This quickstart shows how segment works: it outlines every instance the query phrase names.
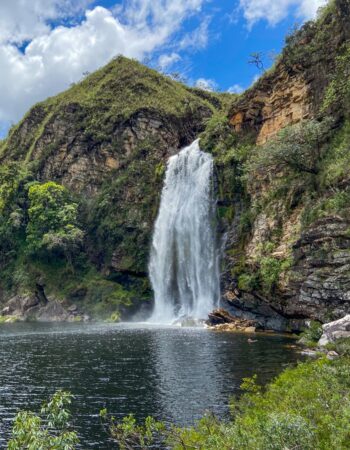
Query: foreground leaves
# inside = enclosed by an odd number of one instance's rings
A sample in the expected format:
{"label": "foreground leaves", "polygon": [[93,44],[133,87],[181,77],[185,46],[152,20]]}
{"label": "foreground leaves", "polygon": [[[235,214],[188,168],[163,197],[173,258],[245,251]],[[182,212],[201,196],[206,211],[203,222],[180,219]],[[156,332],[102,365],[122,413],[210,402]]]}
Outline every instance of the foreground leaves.
{"label": "foreground leaves", "polygon": [[29,411],[22,411],[18,413],[14,421],[12,432],[12,438],[8,443],[8,450],[74,450],[79,441],[77,434],[73,431],[68,431],[70,414],[67,408],[70,405],[72,397],[69,393],[62,391],[57,391],[52,397],[48,403],[41,408],[41,417]]}

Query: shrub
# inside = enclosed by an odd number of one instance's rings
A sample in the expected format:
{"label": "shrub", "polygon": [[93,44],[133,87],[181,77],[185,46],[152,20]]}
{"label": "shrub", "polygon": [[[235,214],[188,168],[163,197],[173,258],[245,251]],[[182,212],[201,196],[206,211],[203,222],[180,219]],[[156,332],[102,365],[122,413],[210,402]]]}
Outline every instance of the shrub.
{"label": "shrub", "polygon": [[[301,364],[294,368],[285,370],[265,391],[256,384],[256,377],[244,381],[245,394],[232,405],[232,422],[221,422],[211,415],[207,415],[192,427],[182,429],[174,426],[166,427],[163,423],[148,419],[144,425],[138,425],[132,415],[118,423],[116,431],[116,422],[112,423],[112,435],[122,448],[161,448],[157,443],[165,443],[167,448],[178,450],[192,449],[207,450],[280,450],[284,449],[307,450],[316,449],[323,450],[348,449],[350,430],[350,360],[346,358],[333,361],[322,359]],[[151,437],[150,441],[144,440]]]}
{"label": "shrub", "polygon": [[309,327],[302,332],[300,338],[301,336],[300,342],[310,347],[312,347],[316,346],[323,333],[322,327],[321,323],[320,323],[316,321],[311,321]]}
{"label": "shrub", "polygon": [[78,205],[72,202],[66,188],[54,182],[49,182],[42,184],[36,183],[30,186],[28,195],[30,204],[28,211],[29,221],[27,227],[27,236],[28,252],[34,254],[40,255],[53,252],[65,255],[68,261],[71,262],[73,256],[82,244],[83,237],[83,233],[78,226],[77,211]]}
{"label": "shrub", "polygon": [[249,292],[253,291],[258,288],[259,284],[258,277],[256,274],[248,274],[244,273],[239,276],[238,281],[238,288],[243,291]]}
{"label": "shrub", "polygon": [[310,225],[320,218],[335,214],[346,217],[348,216],[348,212],[350,208],[350,191],[343,190],[343,191],[338,190],[328,197],[316,201],[312,199],[308,202],[307,202],[302,214],[301,221],[303,226],[306,227]]}
{"label": "shrub", "polygon": [[284,170],[293,171],[294,174],[302,174],[317,175],[320,169],[320,165],[325,149],[323,145],[330,133],[332,123],[331,119],[327,118],[320,122],[316,120],[310,120],[301,122],[295,125],[289,126],[280,131],[275,139],[262,146],[257,149],[248,163],[248,170],[253,171],[260,170],[264,171],[272,169],[275,171]]}
{"label": "shrub", "polygon": [[24,450],[22,449],[35,450],[39,449],[46,450],[50,449],[59,450],[74,450],[79,442],[76,432],[69,431],[69,425],[70,413],[67,408],[71,403],[72,397],[70,393],[62,391],[57,391],[52,397],[48,403],[44,405],[41,410],[41,415],[37,415],[29,411],[22,411],[18,413],[14,421],[12,432],[12,436],[8,444],[8,450]]}
{"label": "shrub", "polygon": [[278,283],[281,273],[289,268],[290,264],[290,260],[280,260],[276,258],[272,257],[262,257],[260,263],[260,276],[261,282],[264,292],[268,294],[272,292]]}
{"label": "shrub", "polygon": [[348,114],[350,110],[350,46],[348,42],[342,46],[341,53],[336,59],[336,68],[334,74],[330,83],[326,90],[322,107],[323,112],[335,106],[336,106],[338,110],[340,105]]}

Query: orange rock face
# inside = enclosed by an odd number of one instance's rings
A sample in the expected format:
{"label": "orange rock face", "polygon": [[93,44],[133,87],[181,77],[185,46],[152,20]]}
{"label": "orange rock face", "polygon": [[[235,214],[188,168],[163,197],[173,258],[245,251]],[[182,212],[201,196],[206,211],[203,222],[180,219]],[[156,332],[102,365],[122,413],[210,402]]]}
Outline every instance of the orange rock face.
{"label": "orange rock face", "polygon": [[257,138],[257,144],[263,144],[276,135],[282,128],[300,121],[311,117],[309,98],[308,86],[302,78],[297,76],[292,78],[284,77],[275,85],[273,90],[262,109],[262,119],[263,123]]}
{"label": "orange rock face", "polygon": [[238,133],[244,130],[251,129],[258,133],[256,141],[258,145],[262,145],[272,138],[283,128],[289,125],[294,124],[304,119],[308,119],[313,117],[311,102],[311,97],[309,85],[304,79],[303,74],[299,74],[289,75],[281,66],[270,76],[264,77],[238,101],[231,113],[230,123]]}

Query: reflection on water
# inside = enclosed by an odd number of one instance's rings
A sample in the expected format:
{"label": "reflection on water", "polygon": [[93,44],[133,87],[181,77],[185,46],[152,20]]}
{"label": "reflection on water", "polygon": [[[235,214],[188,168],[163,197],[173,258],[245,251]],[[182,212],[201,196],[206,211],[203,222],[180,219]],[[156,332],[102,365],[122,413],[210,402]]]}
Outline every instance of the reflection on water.
{"label": "reflection on water", "polygon": [[150,415],[180,424],[187,424],[202,416],[207,409],[223,417],[228,413],[227,403],[230,395],[238,393],[242,378],[258,373],[261,381],[266,382],[283,369],[286,364],[296,361],[296,354],[285,346],[290,340],[280,336],[258,336],[255,344],[249,344],[245,335],[213,332],[203,329],[157,328],[139,325],[21,324],[5,324],[0,327],[0,448],[2,448],[14,415],[19,408],[30,408],[36,410],[45,399],[59,388],[69,390],[75,395],[74,408],[75,425],[78,429],[82,439],[83,448],[109,448],[98,417],[99,410],[105,407],[118,418],[131,412],[141,419]]}

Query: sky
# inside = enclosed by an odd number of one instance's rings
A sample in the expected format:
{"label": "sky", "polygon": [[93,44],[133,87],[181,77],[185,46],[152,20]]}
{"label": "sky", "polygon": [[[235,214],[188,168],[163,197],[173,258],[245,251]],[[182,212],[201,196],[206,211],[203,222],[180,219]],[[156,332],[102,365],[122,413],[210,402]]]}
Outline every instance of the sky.
{"label": "sky", "polygon": [[239,93],[250,86],[260,74],[259,70],[249,62],[251,53],[258,52],[262,54],[266,69],[272,64],[274,56],[278,54],[283,47],[285,37],[295,26],[315,17],[318,9],[326,4],[326,0],[110,0],[0,0],[0,139],[6,136],[10,126],[17,122],[33,104],[66,89],[73,83],[82,79],[84,73],[94,71],[119,54],[136,59],[167,74],[178,73],[188,84],[206,89]]}

